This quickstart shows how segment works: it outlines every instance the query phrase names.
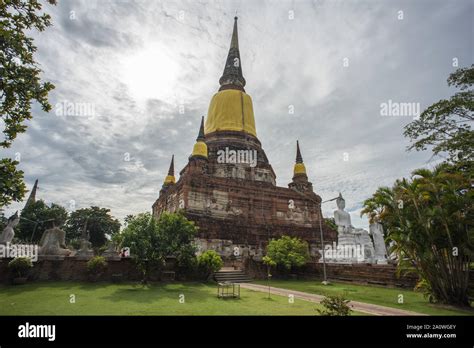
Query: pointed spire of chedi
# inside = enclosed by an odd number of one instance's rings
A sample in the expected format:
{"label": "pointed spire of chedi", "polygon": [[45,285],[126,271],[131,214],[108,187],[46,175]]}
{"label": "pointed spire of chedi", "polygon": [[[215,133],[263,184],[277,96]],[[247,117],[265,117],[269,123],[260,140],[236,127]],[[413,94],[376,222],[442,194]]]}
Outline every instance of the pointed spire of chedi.
{"label": "pointed spire of chedi", "polygon": [[207,159],[208,157],[208,151],[207,144],[205,143],[204,122],[204,116],[202,116],[199,133],[195,143],[191,157],[192,158],[200,158]]}
{"label": "pointed spire of chedi", "polygon": [[202,116],[201,121],[199,132],[198,136],[196,140],[199,141],[203,141],[205,140],[204,127],[204,116]]}
{"label": "pointed spire of chedi", "polygon": [[243,76],[239,49],[238,38],[238,34],[237,23],[238,17],[234,17],[234,24],[230,48],[228,54],[223,74],[219,80],[220,86],[221,86],[219,90],[230,89],[236,89],[244,91],[244,87],[246,83],[245,79]]}
{"label": "pointed spire of chedi", "polygon": [[165,179],[163,186],[168,186],[166,185],[174,184],[176,180],[175,181],[174,170],[174,155],[172,155],[172,157],[170,165],[168,172],[168,174]]}
{"label": "pointed spire of chedi", "polygon": [[297,139],[297,150],[296,159],[296,163],[303,163],[302,155],[301,154],[299,145],[299,141]]}
{"label": "pointed spire of chedi", "polygon": [[238,41],[237,26],[237,17],[235,17],[232,38],[223,74],[219,80],[220,86],[219,91],[212,98],[209,107],[205,125],[205,131],[206,137],[212,133],[217,132],[224,132],[228,131],[239,132],[256,137],[256,128],[252,100],[250,96],[246,94],[244,88],[246,82],[243,76],[242,71]]}
{"label": "pointed spire of chedi", "polygon": [[297,139],[296,162],[294,166],[294,176],[301,175],[305,175],[306,177],[306,170],[301,153],[299,145],[299,141]]}
{"label": "pointed spire of chedi", "polygon": [[38,183],[38,179],[36,179],[33,187],[31,191],[28,199],[23,209],[24,209],[28,206],[36,202],[36,194]]}
{"label": "pointed spire of chedi", "polygon": [[170,176],[174,176],[174,155],[173,153],[170,165],[168,172],[169,177]]}
{"label": "pointed spire of chedi", "polygon": [[294,168],[292,182],[287,186],[291,189],[301,192],[309,193],[314,192],[313,190],[312,183],[308,181],[308,178],[306,172],[305,164],[304,164],[299,145],[299,141],[297,141],[296,156],[296,162]]}

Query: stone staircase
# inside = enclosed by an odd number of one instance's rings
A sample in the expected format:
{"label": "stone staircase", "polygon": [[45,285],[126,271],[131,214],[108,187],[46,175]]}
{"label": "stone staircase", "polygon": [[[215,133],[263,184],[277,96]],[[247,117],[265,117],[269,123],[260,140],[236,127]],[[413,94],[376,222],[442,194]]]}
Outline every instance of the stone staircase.
{"label": "stone staircase", "polygon": [[252,280],[244,271],[240,270],[236,270],[232,268],[228,267],[224,267],[219,270],[219,271],[214,273],[214,277],[213,277],[216,282],[220,282],[243,283],[247,283],[252,281]]}

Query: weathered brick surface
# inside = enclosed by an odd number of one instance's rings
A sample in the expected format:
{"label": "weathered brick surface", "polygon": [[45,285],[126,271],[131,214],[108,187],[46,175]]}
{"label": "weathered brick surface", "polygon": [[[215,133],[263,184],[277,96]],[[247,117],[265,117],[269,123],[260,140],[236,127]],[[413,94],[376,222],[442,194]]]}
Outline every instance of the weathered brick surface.
{"label": "weathered brick surface", "polygon": [[[246,244],[264,248],[270,239],[286,235],[299,237],[315,247],[320,245],[321,197],[310,190],[297,190],[305,185],[292,185],[293,189],[276,186],[274,172],[257,138],[237,132],[220,132],[205,139],[209,150],[209,160],[191,159],[181,173],[178,182],[161,191],[159,197],[153,205],[153,214],[158,217],[162,211],[176,211],[181,208],[187,217],[196,222],[199,227],[199,237],[203,239],[216,239],[231,240],[236,244]],[[258,154],[257,166],[253,167],[243,164],[235,164],[217,163],[217,152],[226,147],[255,150]],[[331,243],[337,239],[337,233],[321,222],[325,243]],[[312,187],[309,182],[307,187]]]}

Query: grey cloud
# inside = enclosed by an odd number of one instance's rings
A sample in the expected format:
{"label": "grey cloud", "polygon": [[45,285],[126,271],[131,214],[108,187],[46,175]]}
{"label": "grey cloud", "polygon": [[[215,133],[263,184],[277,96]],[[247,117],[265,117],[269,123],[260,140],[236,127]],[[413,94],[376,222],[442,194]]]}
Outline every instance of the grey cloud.
{"label": "grey cloud", "polygon": [[[463,67],[472,64],[473,43],[469,36],[471,31],[472,4],[469,0],[417,2],[406,1],[351,2],[305,0],[292,2],[258,1],[172,1],[95,1],[60,1],[51,11],[55,26],[36,36],[37,54],[46,78],[57,85],[50,98],[53,104],[66,100],[76,102],[84,101],[96,105],[97,116],[92,118],[57,117],[53,114],[46,115],[37,110],[26,134],[20,136],[8,154],[22,153],[22,168],[30,185],[39,176],[42,198],[64,204],[74,199],[79,207],[96,204],[110,208],[117,217],[150,209],[168,169],[171,154],[175,154],[177,173],[186,164],[197,134],[201,115],[205,115],[211,97],[217,90],[229,44],[234,14],[238,9],[240,46],[247,91],[253,98],[258,136],[276,172],[278,184],[284,186],[292,179],[296,139],[300,139],[307,171],[317,193],[327,200],[342,191],[355,223],[366,226],[367,221],[358,217],[362,203],[380,186],[392,184],[396,178],[409,175],[414,168],[431,165],[429,153],[407,153],[405,149],[408,143],[401,133],[411,118],[380,117],[380,103],[388,101],[421,102],[422,108],[452,94],[446,83],[455,56]],[[130,92],[132,87],[121,75],[121,61],[153,45],[166,49],[179,67],[176,78],[163,90],[169,93],[142,100]],[[324,215],[331,216],[336,204],[328,203],[323,206]],[[157,63],[149,67],[166,74],[166,68]],[[295,20],[288,20],[289,9],[294,9]],[[404,20],[397,20],[398,10],[404,10]],[[179,102],[184,102],[184,115],[178,112]],[[295,109],[295,115],[287,113],[290,103]],[[68,19],[72,9],[77,17],[75,21]],[[349,67],[343,67],[344,57],[349,58]],[[124,153],[130,153],[131,161],[124,161]],[[349,161],[343,161],[343,152],[349,153]],[[178,19],[179,11],[184,11],[184,20]],[[22,205],[18,204],[7,208],[13,211]]]}

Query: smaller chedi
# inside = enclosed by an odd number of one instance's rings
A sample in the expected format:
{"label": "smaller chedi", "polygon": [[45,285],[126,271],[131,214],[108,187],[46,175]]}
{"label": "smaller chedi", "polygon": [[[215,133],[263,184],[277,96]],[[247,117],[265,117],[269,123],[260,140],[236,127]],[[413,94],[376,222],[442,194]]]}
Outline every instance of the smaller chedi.
{"label": "smaller chedi", "polygon": [[335,222],[337,226],[338,238],[337,244],[325,245],[324,251],[325,261],[332,263],[372,263],[375,261],[374,256],[375,255],[374,246],[369,234],[366,230],[354,227],[351,223],[351,218],[349,213],[345,211],[345,201],[340,193],[336,201],[338,209],[334,213]]}

